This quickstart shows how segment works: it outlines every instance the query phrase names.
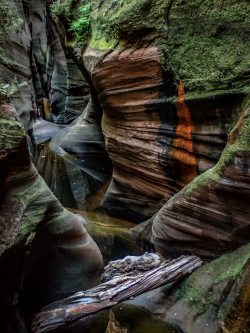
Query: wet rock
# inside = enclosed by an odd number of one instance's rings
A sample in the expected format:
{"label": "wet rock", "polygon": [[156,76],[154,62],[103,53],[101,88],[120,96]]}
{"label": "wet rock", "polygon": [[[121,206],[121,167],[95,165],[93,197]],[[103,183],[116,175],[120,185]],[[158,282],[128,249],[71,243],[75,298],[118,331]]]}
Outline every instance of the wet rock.
{"label": "wet rock", "polygon": [[169,325],[160,320],[155,316],[155,317],[148,311],[140,307],[135,306],[130,304],[121,304],[121,306],[114,307],[110,312],[108,325],[105,333],[137,333],[141,332],[148,333],[152,332],[163,333],[176,333],[176,331]]}

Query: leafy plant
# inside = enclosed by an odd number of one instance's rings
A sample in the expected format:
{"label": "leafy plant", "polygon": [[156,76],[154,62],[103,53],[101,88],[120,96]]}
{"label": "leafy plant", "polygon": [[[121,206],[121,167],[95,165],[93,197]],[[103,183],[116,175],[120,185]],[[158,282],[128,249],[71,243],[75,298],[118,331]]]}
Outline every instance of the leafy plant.
{"label": "leafy plant", "polygon": [[77,42],[79,43],[86,44],[89,38],[91,30],[91,12],[92,6],[90,2],[79,7],[75,15],[75,18],[70,25],[70,27],[69,31],[73,32]]}

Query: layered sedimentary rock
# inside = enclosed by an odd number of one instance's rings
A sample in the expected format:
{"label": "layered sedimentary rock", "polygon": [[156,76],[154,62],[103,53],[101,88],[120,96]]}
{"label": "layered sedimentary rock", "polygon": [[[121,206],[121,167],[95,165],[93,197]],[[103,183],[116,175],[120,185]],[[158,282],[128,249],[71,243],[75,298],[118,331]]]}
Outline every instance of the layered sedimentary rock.
{"label": "layered sedimentary rock", "polygon": [[[47,1],[9,1],[5,0],[1,8],[6,15],[5,19],[7,28],[1,27],[0,38],[3,43],[1,50],[0,67],[1,65],[0,93],[14,104],[22,122],[30,136],[29,141],[29,147],[40,174],[64,206],[74,208],[82,208],[91,195],[99,190],[109,180],[112,167],[106,152],[102,133],[100,127],[101,111],[91,102],[84,115],[69,130],[62,126],[69,123],[82,113],[89,100],[89,88],[85,76],[89,76],[83,64],[78,58],[81,48],[77,48],[75,54],[73,49],[65,45],[65,32],[60,25],[56,25],[50,14],[51,3]],[[58,135],[51,144],[52,148],[48,148],[48,141]]]}
{"label": "layered sedimentary rock", "polygon": [[20,305],[27,315],[32,313],[44,305],[52,301],[63,297],[81,289],[85,289],[98,284],[103,264],[99,249],[84,228],[84,219],[78,215],[73,214],[62,207],[58,200],[49,189],[30,161],[26,135],[24,129],[19,120],[16,111],[8,104],[1,104],[0,113],[0,165],[1,169],[0,178],[0,217],[0,271],[1,291],[0,295],[1,315],[1,332],[16,332],[21,324]]}
{"label": "layered sedimentary rock", "polygon": [[82,75],[77,66],[68,53],[64,43],[64,34],[58,30],[49,13],[49,2],[37,0],[28,3],[28,5],[32,43],[32,47],[34,58],[33,64],[35,73],[34,78],[34,82],[36,90],[38,106],[41,116],[48,118],[50,121],[63,124],[69,123],[82,113],[88,101],[88,85],[85,78]]}
{"label": "layered sedimentary rock", "polygon": [[125,209],[127,215],[136,205],[135,214],[143,216],[149,214],[165,200],[168,192],[173,193],[169,185],[158,161],[158,157],[163,150],[158,139],[158,133],[161,123],[161,115],[166,103],[164,96],[159,96],[166,87],[159,63],[159,55],[155,47],[145,49],[128,49],[123,52],[113,52],[94,68],[92,77],[96,85],[104,111],[102,122],[102,128],[107,149],[114,168],[111,186],[109,188],[103,205],[113,212],[117,209],[119,214]]}
{"label": "layered sedimentary rock", "polygon": [[35,118],[41,117],[57,123],[65,124],[69,123],[81,114],[87,104],[89,97],[89,91],[87,82],[76,64],[73,60],[65,47],[63,32],[59,32],[49,13],[49,9],[50,3],[46,1],[26,1],[4,0],[1,6],[3,24],[0,31],[1,48],[0,53],[0,60],[1,76],[0,85],[4,87],[11,100],[17,109],[26,130],[32,131],[32,123]]}
{"label": "layered sedimentary rock", "polygon": [[[216,10],[219,5],[209,1],[202,3],[195,1],[184,2],[180,1],[137,1],[115,3],[111,1],[97,2],[93,3],[92,34],[86,51],[84,55],[104,111],[102,126],[108,152],[114,167],[113,178],[102,205],[111,213],[121,215],[125,214],[132,220],[139,222],[154,214],[162,204],[198,175],[212,167],[218,159],[226,143],[226,132],[225,125],[233,114],[235,114],[245,92],[249,90],[248,79],[248,68],[249,62],[246,39],[248,34],[249,24],[246,2],[224,1],[220,4],[221,11]],[[236,42],[239,47],[239,53],[232,47]],[[243,27],[237,34],[238,23]]]}
{"label": "layered sedimentary rock", "polygon": [[167,255],[172,255],[173,253],[188,252],[206,256],[213,256],[238,247],[249,240],[249,232],[250,228],[249,219],[250,208],[248,203],[250,199],[250,173],[249,169],[250,159],[250,137],[249,133],[250,127],[250,120],[249,97],[247,101],[242,105],[243,113],[239,121],[232,131],[229,136],[227,145],[215,167],[196,178],[181,191],[169,200],[155,216],[152,227],[153,241],[157,249]]}

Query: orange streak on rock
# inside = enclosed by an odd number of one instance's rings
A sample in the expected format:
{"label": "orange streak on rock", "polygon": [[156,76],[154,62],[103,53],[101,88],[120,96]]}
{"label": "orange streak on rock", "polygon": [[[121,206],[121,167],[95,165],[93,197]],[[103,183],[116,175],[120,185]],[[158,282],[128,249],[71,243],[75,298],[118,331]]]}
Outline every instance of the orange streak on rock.
{"label": "orange streak on rock", "polygon": [[174,141],[174,147],[173,156],[176,160],[180,162],[181,174],[180,174],[182,182],[187,183],[197,176],[197,161],[193,149],[192,134],[194,130],[194,124],[193,124],[190,111],[185,101],[185,92],[184,85],[181,80],[178,87],[178,96],[176,106],[177,113],[178,119],[178,125],[176,129],[176,138]]}
{"label": "orange streak on rock", "polygon": [[49,99],[47,98],[43,98],[44,111],[46,119],[48,119],[51,112],[50,103]]}

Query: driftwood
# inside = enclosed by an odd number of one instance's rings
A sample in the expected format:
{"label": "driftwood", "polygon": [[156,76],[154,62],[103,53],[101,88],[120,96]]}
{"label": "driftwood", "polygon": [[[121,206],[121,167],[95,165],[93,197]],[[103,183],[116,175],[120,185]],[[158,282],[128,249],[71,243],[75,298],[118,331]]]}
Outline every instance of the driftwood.
{"label": "driftwood", "polygon": [[[119,270],[120,265],[115,265],[115,262],[112,262],[106,267],[105,280],[112,271],[112,279],[86,291],[79,292],[69,297],[51,304],[43,308],[39,313],[34,316],[32,324],[32,333],[39,333],[46,332],[67,325],[72,322],[88,316],[97,312],[111,307],[120,302],[148,291],[169,283],[175,283],[184,277],[188,275],[194,270],[202,265],[201,259],[195,256],[182,256],[171,261],[162,259],[158,260],[158,258],[154,257],[152,262],[146,259],[148,270],[145,271],[141,266],[143,260],[138,259],[137,262],[132,260],[132,271],[121,274]],[[150,268],[155,265],[155,262],[158,262],[158,267]],[[123,271],[126,265],[121,266]],[[128,257],[123,260],[128,261]]]}

